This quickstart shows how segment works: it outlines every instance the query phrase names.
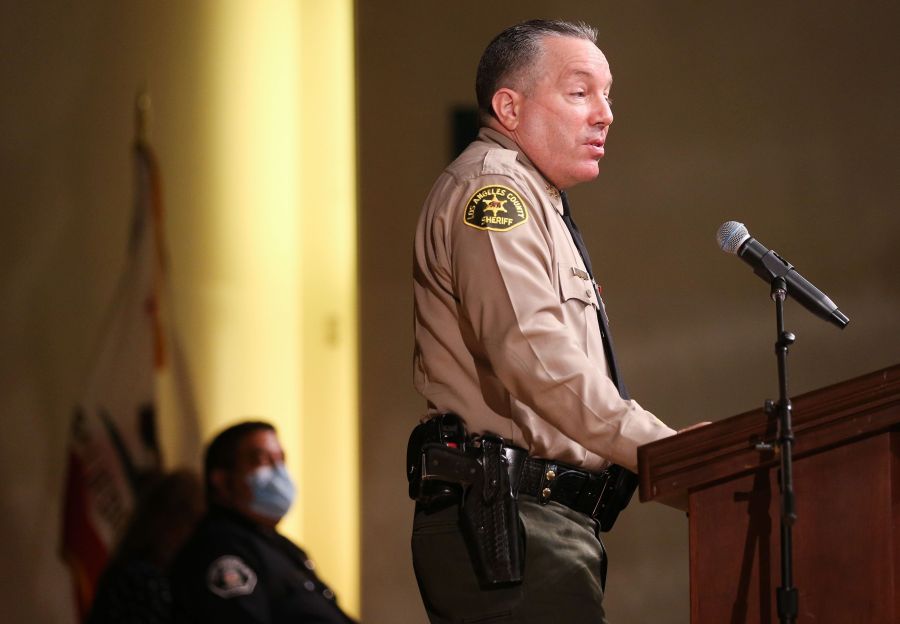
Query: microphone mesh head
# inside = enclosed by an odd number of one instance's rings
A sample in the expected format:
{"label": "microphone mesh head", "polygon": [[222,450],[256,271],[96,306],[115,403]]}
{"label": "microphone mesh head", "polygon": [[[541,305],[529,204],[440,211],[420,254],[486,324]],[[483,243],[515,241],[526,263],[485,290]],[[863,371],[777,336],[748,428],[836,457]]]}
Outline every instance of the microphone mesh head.
{"label": "microphone mesh head", "polygon": [[729,221],[722,224],[717,231],[717,243],[724,252],[735,254],[743,243],[750,238],[748,230],[742,223],[734,221]]}

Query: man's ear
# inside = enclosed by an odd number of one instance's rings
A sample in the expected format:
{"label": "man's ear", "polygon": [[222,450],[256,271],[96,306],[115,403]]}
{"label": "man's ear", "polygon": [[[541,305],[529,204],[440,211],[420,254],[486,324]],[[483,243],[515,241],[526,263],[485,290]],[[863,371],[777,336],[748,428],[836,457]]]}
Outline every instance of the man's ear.
{"label": "man's ear", "polygon": [[492,106],[496,119],[504,129],[511,132],[515,130],[519,124],[520,120],[521,106],[524,97],[519,93],[506,87],[497,90],[492,99]]}
{"label": "man's ear", "polygon": [[229,497],[229,485],[226,471],[221,469],[214,469],[209,474],[209,478],[212,488],[212,492],[218,500],[227,500]]}

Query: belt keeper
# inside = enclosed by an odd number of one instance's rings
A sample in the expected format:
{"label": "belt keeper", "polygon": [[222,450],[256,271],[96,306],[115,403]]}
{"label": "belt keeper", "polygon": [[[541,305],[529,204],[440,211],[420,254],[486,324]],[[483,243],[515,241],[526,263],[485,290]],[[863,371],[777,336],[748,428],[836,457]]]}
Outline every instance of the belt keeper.
{"label": "belt keeper", "polygon": [[555,480],[558,475],[558,465],[547,461],[544,465],[540,484],[538,500],[539,504],[546,505],[551,499],[553,491],[553,487]]}

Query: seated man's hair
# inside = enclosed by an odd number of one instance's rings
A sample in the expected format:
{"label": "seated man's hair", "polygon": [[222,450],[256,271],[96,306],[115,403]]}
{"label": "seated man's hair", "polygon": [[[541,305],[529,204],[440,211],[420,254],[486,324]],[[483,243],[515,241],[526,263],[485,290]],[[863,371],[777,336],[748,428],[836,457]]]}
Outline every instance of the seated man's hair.
{"label": "seated man's hair", "polygon": [[264,421],[245,421],[229,427],[219,433],[209,444],[206,450],[204,464],[204,477],[207,496],[213,493],[210,475],[215,470],[232,470],[235,466],[238,446],[245,436],[258,431],[276,431],[274,426]]}

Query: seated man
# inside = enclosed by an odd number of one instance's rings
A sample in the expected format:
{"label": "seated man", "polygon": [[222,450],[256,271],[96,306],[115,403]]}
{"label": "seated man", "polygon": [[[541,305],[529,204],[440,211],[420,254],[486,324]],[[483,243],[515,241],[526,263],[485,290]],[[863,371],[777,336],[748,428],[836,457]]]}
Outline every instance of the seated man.
{"label": "seated man", "polygon": [[243,422],[221,432],[208,446],[205,459],[205,478],[208,512],[176,560],[172,575],[177,622],[264,623],[292,623],[353,624],[352,620],[337,605],[334,593],[315,575],[313,563],[301,549],[276,531],[275,527],[288,510],[294,497],[294,486],[284,466],[284,455],[273,426],[263,422]]}

